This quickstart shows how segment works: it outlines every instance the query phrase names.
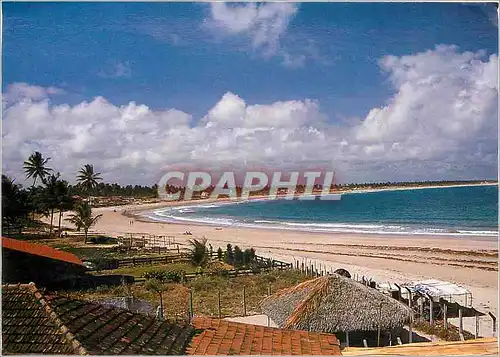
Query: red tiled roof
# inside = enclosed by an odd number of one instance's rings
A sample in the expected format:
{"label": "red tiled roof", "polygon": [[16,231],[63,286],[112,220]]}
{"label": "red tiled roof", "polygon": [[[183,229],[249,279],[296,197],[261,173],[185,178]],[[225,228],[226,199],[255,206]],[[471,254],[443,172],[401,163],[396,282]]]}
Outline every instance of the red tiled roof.
{"label": "red tiled roof", "polygon": [[107,305],[103,305],[93,302],[71,299],[60,296],[48,296],[39,291],[34,284],[2,284],[2,353],[27,355],[31,354],[98,355],[185,355],[185,350],[194,332],[194,328],[188,324],[168,321],[157,321],[154,317]]}
{"label": "red tiled roof", "polygon": [[275,328],[201,317],[193,318],[192,323],[195,328],[205,330],[200,334],[196,335],[191,342],[186,352],[190,355],[341,355],[338,341],[335,336],[331,334],[294,330],[287,330]]}
{"label": "red tiled roof", "polygon": [[75,255],[71,253],[57,250],[48,246],[39,244],[30,243],[10,238],[2,237],[2,249],[9,249],[30,254],[44,257],[52,259],[80,265],[83,266],[83,262]]}

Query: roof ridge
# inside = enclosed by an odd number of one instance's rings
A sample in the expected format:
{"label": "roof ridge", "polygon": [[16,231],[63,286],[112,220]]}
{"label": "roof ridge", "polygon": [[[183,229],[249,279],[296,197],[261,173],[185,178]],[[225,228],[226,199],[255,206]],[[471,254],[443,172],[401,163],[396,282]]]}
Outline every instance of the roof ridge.
{"label": "roof ridge", "polygon": [[[38,301],[40,302],[48,316],[51,321],[54,322],[57,327],[61,332],[64,338],[72,347],[77,354],[82,355],[88,355],[89,353],[59,318],[48,301],[45,298],[40,291],[39,291],[34,283],[27,284],[22,284],[28,287]],[[20,284],[18,285],[15,286],[20,286]]]}

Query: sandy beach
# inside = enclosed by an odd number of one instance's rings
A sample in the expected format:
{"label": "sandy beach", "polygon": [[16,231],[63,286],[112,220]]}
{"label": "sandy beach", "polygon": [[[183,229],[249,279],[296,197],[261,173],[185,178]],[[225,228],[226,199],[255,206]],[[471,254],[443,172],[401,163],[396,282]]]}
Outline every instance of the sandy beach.
{"label": "sandy beach", "polygon": [[[95,208],[94,213],[103,215],[93,230],[116,237],[131,233],[175,237],[175,243],[186,247],[189,239],[206,237],[215,250],[220,246],[224,249],[228,243],[245,248],[253,247],[259,255],[290,262],[297,261],[320,266],[325,270],[344,268],[353,274],[370,278],[378,282],[400,283],[428,279],[436,279],[453,282],[466,288],[473,294],[473,307],[485,313],[491,312],[497,317],[498,295],[498,243],[496,238],[484,237],[376,234],[342,233],[313,233],[296,231],[237,227],[220,227],[195,224],[168,223],[153,221],[143,216],[146,211],[172,205],[200,204],[200,201],[146,204]],[[492,321],[487,315],[480,318],[480,334],[487,337],[492,335]],[[465,318],[464,329],[474,332],[474,318]],[[183,235],[185,231],[190,231],[193,236]]]}

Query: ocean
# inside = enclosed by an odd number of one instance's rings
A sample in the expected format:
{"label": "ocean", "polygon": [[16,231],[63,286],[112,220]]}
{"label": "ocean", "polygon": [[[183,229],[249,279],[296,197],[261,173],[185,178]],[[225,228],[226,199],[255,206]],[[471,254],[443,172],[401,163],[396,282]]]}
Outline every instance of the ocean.
{"label": "ocean", "polygon": [[147,217],[155,220],[169,222],[207,224],[219,226],[226,226],[292,230],[317,232],[373,233],[394,234],[454,235],[494,237],[498,236],[498,186],[468,186],[464,187],[431,188],[369,192],[356,192],[343,194],[341,200],[257,200],[235,203],[209,203],[163,208],[147,213]]}

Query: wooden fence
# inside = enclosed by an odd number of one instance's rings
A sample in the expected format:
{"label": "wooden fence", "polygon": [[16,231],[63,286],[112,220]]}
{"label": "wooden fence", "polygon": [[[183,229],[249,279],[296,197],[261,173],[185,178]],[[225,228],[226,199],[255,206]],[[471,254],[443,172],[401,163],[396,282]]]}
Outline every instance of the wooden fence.
{"label": "wooden fence", "polygon": [[[127,266],[162,264],[190,262],[190,255],[178,249],[173,251],[173,253],[162,256],[150,257],[139,257],[116,259],[103,260],[99,262],[101,266],[100,270],[118,269],[118,268]],[[277,270],[290,269],[293,267],[291,263],[271,259],[260,256],[255,256],[255,260],[257,263],[260,271],[265,270]],[[236,275],[242,275],[246,272],[254,274],[254,270],[240,270],[237,269],[233,270],[228,270],[228,272],[237,271]],[[230,276],[235,273],[229,273]]]}

